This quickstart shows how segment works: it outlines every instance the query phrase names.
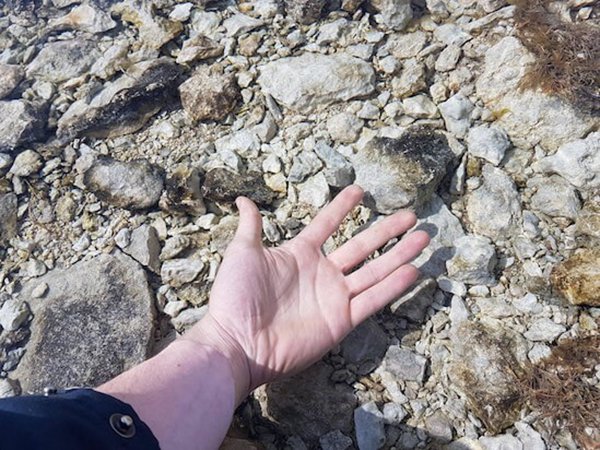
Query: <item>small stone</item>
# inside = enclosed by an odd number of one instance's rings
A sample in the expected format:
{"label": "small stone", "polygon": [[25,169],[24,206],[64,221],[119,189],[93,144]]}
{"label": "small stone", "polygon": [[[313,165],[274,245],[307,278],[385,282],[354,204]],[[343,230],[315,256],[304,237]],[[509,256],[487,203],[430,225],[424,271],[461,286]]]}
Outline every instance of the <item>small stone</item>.
{"label": "small stone", "polygon": [[11,380],[5,379],[0,379],[0,399],[8,398],[16,396],[18,393],[18,391]]}
{"label": "small stone", "polygon": [[[339,53],[332,55],[325,55],[310,53],[305,53],[301,56],[284,58],[271,62],[262,67],[258,82],[264,93],[271,95],[279,103],[299,113],[309,114],[341,101],[346,101],[371,94],[375,88],[375,74],[370,64],[366,62],[343,53]],[[325,78],[328,83],[322,83]]]}
{"label": "small stone", "polygon": [[433,303],[434,295],[437,285],[434,279],[430,278],[424,278],[412,287],[396,301],[390,305],[390,309],[396,316],[405,317],[414,322],[418,323],[423,321],[428,307]]}
{"label": "small stone", "polygon": [[450,309],[449,318],[454,328],[458,327],[462,323],[468,320],[470,312],[465,303],[462,297],[454,295],[451,300],[451,305]]}
{"label": "small stone", "polygon": [[431,119],[438,116],[438,108],[427,95],[420,94],[416,96],[405,98],[402,103],[405,113],[409,116],[417,118],[425,118]]}
{"label": "small stone", "polygon": [[181,85],[179,89],[182,104],[186,112],[194,121],[207,120],[213,120],[220,121],[225,119],[228,114],[232,112],[237,104],[240,94],[239,88],[234,75],[222,75],[214,73],[209,66],[201,66],[194,74],[194,75]]}
{"label": "small stone", "polygon": [[339,430],[335,430],[323,435],[319,438],[319,442],[322,450],[346,450],[352,446],[353,442],[351,438],[345,435]]}
{"label": "small stone", "polygon": [[521,215],[520,198],[515,185],[511,178],[502,171],[490,165],[485,165],[482,170],[483,178],[483,184],[477,189],[470,193],[467,199],[467,217],[476,233],[489,237],[494,240],[505,238],[514,234]]}
{"label": "small stone", "polygon": [[386,45],[387,48],[393,56],[399,59],[415,58],[428,42],[428,34],[422,31],[416,31],[411,33],[396,33],[391,35]]}
{"label": "small stone", "polygon": [[327,122],[327,129],[332,139],[339,142],[347,144],[355,142],[359,138],[364,122],[351,113],[342,112],[330,118]]}
{"label": "small stone", "polygon": [[10,153],[19,146],[36,141],[44,136],[47,117],[47,109],[40,104],[33,103],[23,100],[11,100],[9,101],[0,101],[0,151]]}
{"label": "small stone", "polygon": [[541,212],[551,217],[565,217],[574,220],[578,217],[581,204],[576,190],[566,181],[558,175],[549,176],[530,179],[527,186],[536,189],[535,193],[531,198],[530,205],[532,210]]}
{"label": "small stone", "polygon": [[353,183],[355,178],[354,170],[350,162],[341,154],[328,145],[319,141],[315,147],[315,151],[319,157],[325,162],[325,168],[323,171],[325,178],[328,184],[333,187],[342,188],[347,186]]}
{"label": "small stone", "polygon": [[81,39],[72,39],[74,40],[57,41],[46,44],[31,63],[27,67],[27,77],[58,83],[77,77],[90,68],[95,61],[100,55],[95,43],[89,40]]}
{"label": "small stone", "polygon": [[380,112],[379,108],[371,102],[365,102],[360,110],[357,115],[360,119],[371,120],[376,120],[379,118]]}
{"label": "small stone", "polygon": [[138,210],[152,207],[157,204],[162,192],[164,184],[162,170],[145,160],[139,160],[128,162],[121,162],[108,157],[101,157],[96,160],[90,169],[84,173],[84,183],[87,189],[94,193],[99,199],[117,207]]}
{"label": "small stone", "polygon": [[383,407],[383,414],[386,424],[391,425],[399,425],[404,419],[408,414],[405,408],[400,404],[393,402],[385,403]]}
{"label": "small stone", "polygon": [[590,199],[584,204],[583,208],[580,212],[576,222],[577,232],[580,235],[587,236],[600,239],[600,197],[596,199]]}
{"label": "small stone", "polygon": [[582,250],[575,254],[562,263],[556,266],[553,270],[550,278],[553,287],[565,297],[571,303],[575,305],[600,306],[600,250],[596,248]]}
{"label": "small stone", "polygon": [[314,152],[304,151],[293,158],[293,163],[288,176],[288,180],[295,183],[302,182],[309,176],[314,174],[321,169],[323,165],[321,161]]}
{"label": "small stone", "polygon": [[211,201],[233,203],[238,196],[245,196],[249,198],[259,205],[270,205],[276,197],[276,193],[266,186],[261,174],[254,172],[250,172],[244,175],[238,174],[222,168],[211,169],[206,175],[202,189],[203,196]]}
{"label": "small stone", "polygon": [[10,170],[13,175],[21,177],[26,177],[31,175],[37,172],[44,164],[42,159],[39,154],[32,150],[25,150],[17,155]]}
{"label": "small stone", "polygon": [[396,31],[400,31],[404,30],[413,18],[413,13],[410,0],[369,0],[369,4],[378,12],[380,13],[382,23],[391,29]]}
{"label": "small stone", "polygon": [[465,284],[463,282],[454,280],[449,278],[445,276],[441,276],[437,278],[437,282],[438,286],[442,291],[450,293],[456,296],[463,297],[466,295],[467,291]]}
{"label": "small stone", "polygon": [[188,249],[191,243],[190,239],[184,235],[176,235],[166,240],[164,245],[160,254],[160,260],[164,261],[175,258],[183,252]]}
{"label": "small stone", "polygon": [[456,45],[461,46],[472,38],[470,34],[462,30],[461,27],[454,23],[446,23],[435,28],[433,34],[435,39],[440,42],[448,46],[451,45]]}
{"label": "small stone", "polygon": [[459,60],[462,53],[460,46],[453,44],[451,44],[444,49],[439,55],[436,61],[435,66],[436,71],[441,72],[447,72],[453,70],[456,66]]}
{"label": "small stone", "polygon": [[173,318],[176,317],[183,310],[187,307],[187,303],[184,301],[169,301],[165,306],[163,312],[167,315]]}
{"label": "small stone", "polygon": [[4,171],[6,169],[10,168],[13,162],[13,160],[12,156],[6,153],[0,153],[0,171]]}
{"label": "small stone", "polygon": [[528,353],[528,357],[532,364],[537,364],[547,358],[551,356],[552,352],[549,346],[545,344],[535,343],[531,349]]}
{"label": "small stone", "polygon": [[506,133],[500,128],[496,126],[479,126],[470,129],[467,140],[468,150],[472,155],[486,160],[496,166],[498,166],[504,157],[505,153],[510,147],[510,141]]}
{"label": "small stone", "polygon": [[386,334],[374,320],[368,319],[356,328],[340,343],[341,353],[347,363],[358,365],[366,360],[379,361],[386,351],[388,342]]}
{"label": "small stone", "polygon": [[255,29],[263,25],[264,23],[263,21],[249,16],[244,14],[239,13],[235,13],[224,21],[223,24],[229,37],[235,37],[242,33],[246,33]]}
{"label": "small stone", "polygon": [[129,229],[125,228],[120,230],[119,231],[115,237],[115,243],[118,247],[122,249],[126,247],[130,244],[131,236],[131,232]]}
{"label": "small stone", "polygon": [[31,291],[31,294],[32,298],[42,298],[47,292],[48,291],[48,287],[47,283],[41,283]]}
{"label": "small stone", "polygon": [[490,240],[481,236],[469,235],[456,241],[456,254],[446,263],[449,277],[473,285],[492,285],[496,283],[493,271],[496,264],[496,258],[495,249]]}
{"label": "small stone", "polygon": [[491,437],[486,436],[479,438],[479,442],[484,450],[524,450],[521,441],[512,435],[505,434],[503,435]]}
{"label": "small stone", "polygon": [[460,93],[458,93],[445,102],[441,103],[439,107],[442,116],[446,124],[447,130],[459,138],[465,138],[467,134],[471,122],[470,115],[474,108],[473,103],[466,97]]}
{"label": "small stone", "polygon": [[[321,26],[317,38],[317,44],[322,46],[326,46],[338,41],[342,36],[344,32],[348,25],[348,21],[345,19],[340,19],[335,21],[327,23]],[[352,54],[348,48],[347,50],[347,54]]]}
{"label": "small stone", "polygon": [[204,267],[202,260],[196,257],[191,257],[183,259],[173,259],[165,261],[162,265],[160,273],[162,282],[174,287],[180,287],[195,280],[202,271]]}
{"label": "small stone", "polygon": [[159,257],[161,250],[159,239],[155,228],[148,225],[143,225],[132,231],[129,245],[123,248],[122,250],[144,266],[150,268],[153,272],[158,273],[160,270],[160,261]]}
{"label": "small stone", "polygon": [[201,34],[199,34],[183,42],[182,49],[177,56],[176,62],[179,64],[189,64],[198,61],[204,60],[221,56],[225,48],[210,38]]}
{"label": "small stone", "polygon": [[181,22],[185,22],[190,18],[192,8],[195,7],[193,3],[187,2],[189,3],[181,3],[176,5],[172,10],[169,15],[169,19]]}
{"label": "small stone", "polygon": [[13,298],[8,298],[4,303],[0,309],[0,327],[7,332],[15,331],[24,324],[29,316],[30,312],[28,305],[24,302]]}
{"label": "small stone", "polygon": [[306,25],[316,22],[320,17],[326,2],[325,0],[284,0],[285,10],[288,16],[298,23]]}
{"label": "small stone", "polygon": [[316,175],[311,177],[305,182],[298,186],[299,192],[299,201],[310,205],[315,208],[319,208],[329,201],[330,195],[330,190],[327,181],[323,172],[320,172]]}
{"label": "small stone", "polygon": [[435,441],[442,443],[448,443],[452,441],[453,433],[453,428],[447,416],[440,411],[436,411],[435,413],[425,419],[425,428],[427,431],[429,436]]}
{"label": "small stone", "polygon": [[382,363],[385,370],[401,380],[408,381],[414,381],[422,383],[424,379],[427,362],[426,358],[414,352],[402,348],[398,346],[390,346],[385,355]]}
{"label": "small stone", "polygon": [[354,418],[356,437],[359,450],[377,450],[383,447],[386,440],[385,429],[384,427],[385,423],[383,415],[379,410],[374,401],[359,406],[354,412]]}
{"label": "small stone", "polygon": [[17,214],[18,200],[16,195],[12,193],[5,194],[0,194],[0,247],[11,239],[17,235]]}
{"label": "small stone", "polygon": [[51,29],[61,30],[70,29],[77,30],[89,33],[103,33],[116,27],[116,23],[107,12],[101,10],[94,7],[93,4],[83,4],[74,8],[67,14],[59,18],[48,22]]}
{"label": "small stone", "polygon": [[180,332],[182,332],[190,328],[200,321],[205,317],[208,312],[208,305],[205,305],[199,308],[189,308],[184,310],[171,320],[174,328]]}
{"label": "small stone", "polygon": [[392,90],[395,97],[402,98],[415,94],[426,88],[426,70],[425,65],[416,58],[411,58],[404,61],[402,70],[399,76],[394,77],[392,80]]}
{"label": "small stone", "polygon": [[454,158],[454,154],[449,147],[445,136],[427,129],[417,128],[406,132],[399,139],[383,138],[374,138],[351,157],[356,174],[356,183],[366,191],[366,204],[379,212],[387,214],[408,206],[419,208],[430,199]]}
{"label": "small stone", "polygon": [[16,65],[12,65],[0,63],[0,99],[4,98],[13,92],[13,91],[19,84],[24,77],[24,70],[20,66]]}
{"label": "small stone", "polygon": [[159,203],[160,208],[173,214],[185,214],[193,216],[202,216],[206,211],[201,192],[201,176],[199,170],[184,164],[175,167],[171,173],[166,179],[164,192],[161,197]]}

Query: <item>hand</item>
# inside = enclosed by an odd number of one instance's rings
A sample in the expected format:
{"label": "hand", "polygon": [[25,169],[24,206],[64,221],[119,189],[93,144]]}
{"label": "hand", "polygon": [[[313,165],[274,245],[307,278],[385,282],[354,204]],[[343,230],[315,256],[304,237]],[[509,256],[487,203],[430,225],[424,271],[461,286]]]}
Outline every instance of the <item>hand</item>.
{"label": "hand", "polygon": [[400,211],[359,234],[329,255],[324,255],[321,249],[323,244],[338,228],[346,216],[362,199],[363,191],[357,186],[350,186],[344,190],[295,238],[276,248],[265,248],[262,244],[262,223],[259,211],[251,200],[241,197],[236,202],[240,212],[240,221],[235,237],[228,248],[212,289],[207,316],[183,337],[215,348],[226,356],[232,364],[239,402],[253,389],[282,376],[297,372],[315,362],[340,341],[356,326],[399,296],[418,279],[418,270],[409,264],[429,243],[429,235],[419,230],[404,237],[394,248],[357,270],[352,270],[391,239],[403,234],[415,224],[416,218],[412,212]]}

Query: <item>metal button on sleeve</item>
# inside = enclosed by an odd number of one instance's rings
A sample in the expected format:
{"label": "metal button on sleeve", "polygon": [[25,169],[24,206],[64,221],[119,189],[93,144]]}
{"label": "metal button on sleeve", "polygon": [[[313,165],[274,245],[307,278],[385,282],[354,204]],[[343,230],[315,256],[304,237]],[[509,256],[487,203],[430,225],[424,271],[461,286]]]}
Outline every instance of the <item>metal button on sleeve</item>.
{"label": "metal button on sleeve", "polygon": [[120,436],[126,438],[131,438],[135,435],[136,431],[134,420],[130,416],[121,414],[114,414],[110,416],[109,421],[112,429]]}

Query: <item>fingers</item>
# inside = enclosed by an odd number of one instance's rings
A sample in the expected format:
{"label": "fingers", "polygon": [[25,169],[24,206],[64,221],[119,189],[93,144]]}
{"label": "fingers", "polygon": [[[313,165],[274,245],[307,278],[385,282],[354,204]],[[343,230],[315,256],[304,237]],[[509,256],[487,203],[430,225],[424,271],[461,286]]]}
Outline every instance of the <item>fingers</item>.
{"label": "fingers", "polygon": [[338,229],[344,219],[351,210],[360,203],[363,195],[363,190],[359,186],[353,185],[346,188],[339,194],[334,199],[330,204],[326,206],[298,236],[298,237],[306,240],[315,245],[320,246]]}
{"label": "fingers", "polygon": [[351,297],[361,293],[380,282],[397,269],[409,262],[421,253],[421,252],[429,243],[430,239],[426,232],[418,231],[407,236],[389,251],[347,276],[346,278]]}
{"label": "fingers", "polygon": [[252,244],[262,244],[262,221],[260,213],[257,207],[252,200],[244,197],[237,197],[236,204],[240,212],[240,218],[234,241],[235,240]]}
{"label": "fingers", "polygon": [[344,274],[362,262],[376,250],[392,239],[402,234],[412,227],[416,222],[416,218],[415,214],[409,211],[400,211],[386,218],[380,222],[359,234],[327,256]]}
{"label": "fingers", "polygon": [[350,303],[350,313],[352,326],[355,327],[372,315],[386,306],[391,301],[397,298],[417,280],[419,276],[418,270],[413,266],[409,264],[400,267],[393,272],[380,282],[352,299]]}

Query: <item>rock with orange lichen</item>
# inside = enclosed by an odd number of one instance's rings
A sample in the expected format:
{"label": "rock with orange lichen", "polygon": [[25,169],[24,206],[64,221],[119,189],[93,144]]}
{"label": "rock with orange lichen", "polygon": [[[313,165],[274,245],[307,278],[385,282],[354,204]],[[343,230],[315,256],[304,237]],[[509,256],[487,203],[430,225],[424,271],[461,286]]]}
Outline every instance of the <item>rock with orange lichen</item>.
{"label": "rock with orange lichen", "polygon": [[577,253],[559,265],[555,267],[551,275],[551,281],[554,288],[559,292],[571,303],[575,305],[600,306],[600,249],[587,249]]}

